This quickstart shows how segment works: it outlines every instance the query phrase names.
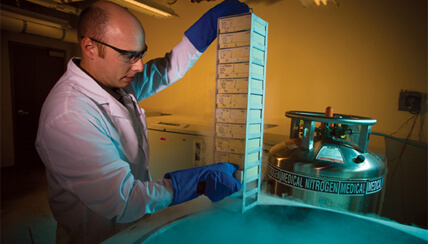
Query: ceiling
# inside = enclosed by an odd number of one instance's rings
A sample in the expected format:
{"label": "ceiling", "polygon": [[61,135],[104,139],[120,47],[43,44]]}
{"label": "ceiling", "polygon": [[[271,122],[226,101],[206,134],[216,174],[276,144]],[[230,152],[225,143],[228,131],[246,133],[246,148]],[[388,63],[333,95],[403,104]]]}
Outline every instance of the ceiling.
{"label": "ceiling", "polygon": [[[77,15],[71,14],[56,10],[52,8],[45,7],[31,2],[23,0],[2,0],[1,9],[6,11],[26,15],[24,16],[32,17],[49,21],[56,23],[62,23],[67,22],[71,28],[77,28],[78,17]],[[67,5],[74,6],[72,7],[83,9],[90,5],[95,0],[85,0],[87,1],[82,1],[70,3],[67,3]]]}
{"label": "ceiling", "polygon": [[[66,7],[70,7],[76,8],[81,10],[85,8],[97,0],[1,0],[1,9],[10,12],[24,15],[28,17],[31,17],[48,21],[61,24],[66,25],[72,28],[77,28],[78,14],[74,14],[68,13],[48,7],[43,6],[34,2],[57,4],[59,8]],[[145,0],[153,2],[158,5],[162,5],[165,7],[172,8],[173,6],[178,0]],[[214,0],[179,0],[182,1],[189,1],[193,3],[199,3],[202,1],[216,1]]]}

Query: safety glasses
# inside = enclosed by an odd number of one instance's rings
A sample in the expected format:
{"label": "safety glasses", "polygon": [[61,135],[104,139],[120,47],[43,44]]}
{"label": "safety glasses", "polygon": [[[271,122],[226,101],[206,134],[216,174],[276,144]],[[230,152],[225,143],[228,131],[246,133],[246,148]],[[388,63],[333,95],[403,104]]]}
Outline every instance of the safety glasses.
{"label": "safety glasses", "polygon": [[[94,39],[89,37],[88,38],[93,41],[111,48],[116,51],[123,56],[125,56],[130,63],[133,64],[144,57],[148,49],[148,47],[146,44],[144,50],[140,51],[142,52],[135,51],[131,51],[120,49],[105,43]],[[83,39],[84,37],[85,36],[80,37]]]}

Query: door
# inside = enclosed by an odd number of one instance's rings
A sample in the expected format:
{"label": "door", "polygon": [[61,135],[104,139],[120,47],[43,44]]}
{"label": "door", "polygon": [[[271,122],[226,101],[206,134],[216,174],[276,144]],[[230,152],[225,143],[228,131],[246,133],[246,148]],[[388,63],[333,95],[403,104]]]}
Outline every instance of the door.
{"label": "door", "polygon": [[33,46],[19,43],[9,42],[9,49],[11,72],[14,131],[14,143],[15,165],[29,167],[39,167],[43,165],[35,148],[35,142],[38,126],[38,122],[41,108],[46,97],[53,86],[65,71],[65,50],[55,50],[50,48]]}

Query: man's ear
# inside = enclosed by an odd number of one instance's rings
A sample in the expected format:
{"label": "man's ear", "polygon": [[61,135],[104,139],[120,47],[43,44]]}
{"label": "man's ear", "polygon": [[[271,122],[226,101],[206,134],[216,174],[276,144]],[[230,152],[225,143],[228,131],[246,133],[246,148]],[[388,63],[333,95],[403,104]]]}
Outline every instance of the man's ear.
{"label": "man's ear", "polygon": [[98,57],[98,49],[96,43],[89,38],[84,36],[80,43],[81,47],[82,53],[90,59],[94,59],[97,55]]}

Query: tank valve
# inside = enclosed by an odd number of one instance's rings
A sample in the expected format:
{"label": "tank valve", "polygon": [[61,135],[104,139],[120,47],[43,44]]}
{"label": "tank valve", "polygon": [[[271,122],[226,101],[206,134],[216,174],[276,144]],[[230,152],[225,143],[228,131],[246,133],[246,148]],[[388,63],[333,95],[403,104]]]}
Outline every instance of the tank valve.
{"label": "tank valve", "polygon": [[[333,108],[330,106],[328,106],[325,111],[325,117],[333,117]],[[321,123],[320,128],[329,127],[329,124],[327,123],[328,124],[324,123]]]}

